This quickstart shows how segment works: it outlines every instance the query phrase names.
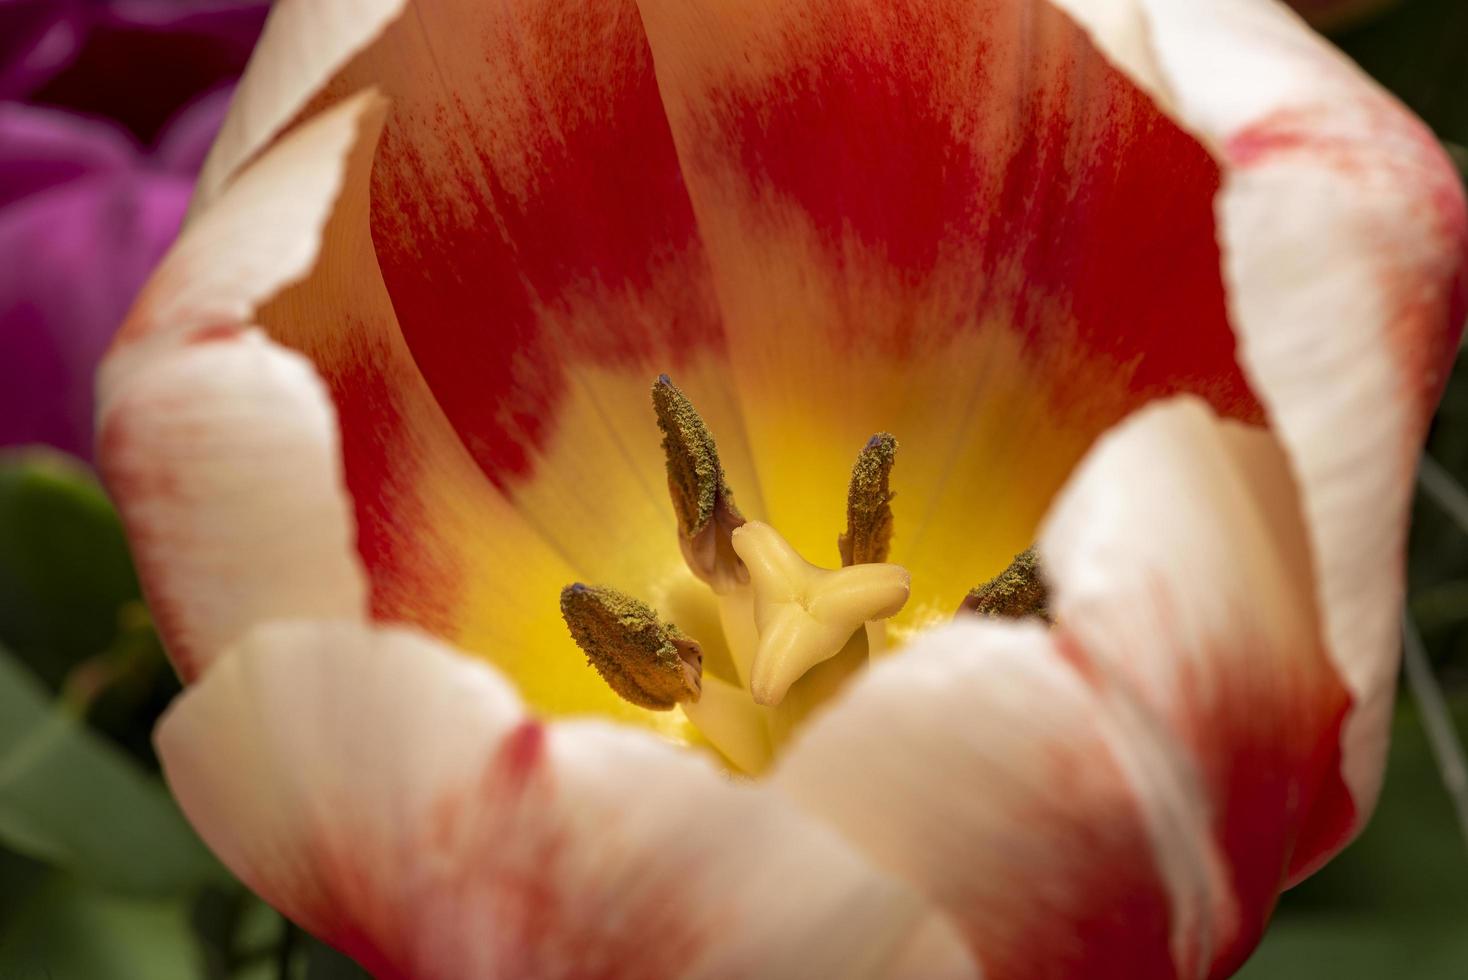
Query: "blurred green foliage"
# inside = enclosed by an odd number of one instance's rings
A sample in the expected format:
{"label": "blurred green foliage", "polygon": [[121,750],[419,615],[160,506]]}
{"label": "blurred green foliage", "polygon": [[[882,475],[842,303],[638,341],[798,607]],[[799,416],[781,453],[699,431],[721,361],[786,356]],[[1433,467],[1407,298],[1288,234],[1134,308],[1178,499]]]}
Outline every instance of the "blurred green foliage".
{"label": "blurred green foliage", "polygon": [[[0,454],[0,979],[21,980],[359,980],[367,975],[349,961],[297,931],[230,877],[205,850],[166,793],[148,739],[153,723],[179,689],[151,627],[116,516],[88,469],[54,453]],[[1362,838],[1318,875],[1284,896],[1266,941],[1241,974],[1244,980],[1378,980],[1385,977],[1450,980],[1468,977],[1468,852],[1414,705],[1404,700],[1396,720],[1388,777],[1379,811]],[[1339,44],[1426,120],[1446,143],[1468,148],[1468,1],[1406,0],[1376,20],[1338,36]],[[1418,500],[1410,551],[1409,601],[1462,730],[1468,730],[1468,537],[1429,501]],[[1461,483],[1468,482],[1468,368],[1460,363],[1449,384],[1428,449]]]}
{"label": "blurred green foliage", "polygon": [[348,960],[298,933],[238,884],[197,839],[163,785],[148,738],[155,721],[179,688],[149,621],[116,514],[89,469],[57,453],[36,451],[0,453],[0,979],[9,980],[347,980],[366,976]]}

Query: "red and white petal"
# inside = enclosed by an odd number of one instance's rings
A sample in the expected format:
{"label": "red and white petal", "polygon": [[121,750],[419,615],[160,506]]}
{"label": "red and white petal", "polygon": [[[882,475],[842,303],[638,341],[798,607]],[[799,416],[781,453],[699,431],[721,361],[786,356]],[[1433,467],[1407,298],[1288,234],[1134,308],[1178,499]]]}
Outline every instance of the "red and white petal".
{"label": "red and white petal", "polygon": [[[653,725],[676,737],[688,730],[680,713],[651,713],[622,702],[588,669],[560,619],[556,598],[567,581],[604,578],[596,570],[571,566],[485,476],[452,427],[409,352],[375,255],[370,224],[371,185],[385,105],[373,96],[314,93],[309,115],[255,158],[202,210],[141,299],[104,373],[104,397],[128,371],[157,357],[157,350],[195,331],[234,322],[259,322],[275,340],[306,355],[326,383],[342,435],[336,445],[356,520],[356,549],[371,581],[371,613],[378,620],[411,622],[497,660],[533,704],[567,712],[604,714]],[[605,460],[600,446],[583,462],[583,486],[598,485],[592,466],[626,475],[624,459]],[[606,519],[646,549],[665,541],[633,521],[627,527]],[[257,466],[290,471],[293,462],[260,456]],[[639,379],[637,405],[644,403],[646,379]],[[511,359],[495,355],[485,363],[503,367]],[[575,502],[561,501],[566,514],[576,518]],[[678,561],[676,549],[665,549],[669,563]],[[615,561],[618,548],[600,548]]]}
{"label": "red and white petal", "polygon": [[723,438],[724,460],[751,505],[759,500],[735,403],[721,365],[721,322],[633,0],[588,4],[573,0],[515,0],[511,3],[289,0],[277,5],[205,175],[205,185],[219,184],[288,125],[368,86],[384,91],[393,106],[371,173],[371,236],[376,255],[364,255],[356,274],[385,278],[391,300],[353,303],[348,316],[274,318],[266,328],[318,361],[331,384],[365,360],[323,350],[349,347],[355,338],[342,320],[375,319],[386,305],[392,345],[411,353],[408,366],[376,364],[367,370],[388,397],[412,402],[418,374],[484,478],[586,579],[618,581],[625,588],[664,587],[679,563],[665,546],[675,533],[662,482],[659,438],[647,401],[647,387],[659,372],[673,372]]}
{"label": "red and white petal", "polygon": [[901,442],[893,558],[913,570],[915,601],[902,615],[906,625],[948,615],[971,585],[998,571],[1029,542],[1051,496],[1093,439],[1138,403],[1180,390],[1201,393],[1226,413],[1256,419],[1258,407],[1237,369],[1225,308],[1212,209],[1219,171],[1205,151],[1104,58],[1071,21],[1042,0],[639,0],[660,86],[724,316],[731,372],[737,383],[771,521],[807,555],[827,554],[842,524],[841,495],[854,456],[873,431],[891,431]]}
{"label": "red and white petal", "polygon": [[100,369],[97,460],[126,525],[143,584],[179,673],[190,680],[256,622],[281,616],[352,616],[366,613],[366,587],[356,550],[351,504],[343,484],[341,445],[333,404],[308,362],[247,329],[260,303],[311,268],[348,156],[381,116],[381,101],[364,95],[311,122],[275,147],[184,233],[147,286]]}
{"label": "red and white petal", "polygon": [[1329,785],[1339,725],[1350,700],[1323,648],[1316,620],[1306,540],[1284,454],[1267,432],[1219,420],[1200,402],[1189,398],[1145,409],[1100,441],[1058,500],[1039,541],[1059,626],[1053,629],[959,626],[914,644],[813,725],[780,767],[778,780],[803,804],[836,823],[883,866],[912,878],[961,922],[989,976],[1015,977],[1092,976],[1223,976],[1233,971],[1254,946],[1282,886],[1313,803]]}
{"label": "red and white petal", "polygon": [[324,387],[305,358],[276,346],[257,331],[228,329],[158,352],[111,391],[98,434],[100,468],[123,520],[152,614],[178,671],[186,682],[195,679],[227,648],[260,622],[283,617],[363,617],[367,611],[367,583],[356,556],[351,505],[344,492],[336,417]]}
{"label": "red and white petal", "polygon": [[[1039,626],[983,623],[953,625],[926,633],[902,653],[877,663],[842,700],[812,722],[776,769],[775,783],[803,807],[830,822],[879,866],[911,881],[950,914],[989,978],[1173,978],[1173,934],[1178,905],[1160,866],[1163,861],[1201,875],[1209,862],[1199,796],[1176,777],[1186,771],[1152,750],[1162,742],[1126,744],[1105,703]],[[1148,825],[1149,812],[1178,815],[1155,839]],[[1145,788],[1128,775],[1129,765],[1148,774]],[[1133,751],[1152,753],[1138,762]]]}
{"label": "red and white petal", "polygon": [[1235,969],[1254,946],[1290,868],[1315,860],[1322,847],[1338,845],[1342,825],[1325,841],[1306,831],[1318,802],[1337,788],[1336,748],[1350,696],[1325,650],[1316,610],[1308,542],[1287,457],[1270,433],[1216,420],[1198,403],[1183,401],[1146,409],[1102,440],[1070,481],[1041,532],[1040,552],[1051,583],[1056,642],[1080,664],[1102,696],[1122,704],[1138,702],[1189,760],[1207,794],[1209,829],[1226,864],[1230,902],[1237,910],[1237,922],[1218,925],[1214,953],[1223,969]]}
{"label": "red and white petal", "polygon": [[197,182],[193,207],[196,214],[212,206],[230,180],[304,113],[328,81],[407,7],[407,0],[280,0],[274,3],[257,45],[232,99],[230,111],[212,147]]}
{"label": "red and white petal", "polygon": [[494,672],[415,632],[319,622],[270,625],[258,631],[180,698],[161,722],[156,741],[173,792],[206,841],[245,882],[305,928],[347,952],[380,978],[635,976],[886,976],[898,967],[962,975],[966,957],[923,902],[773,793],[730,783],[701,760],[643,734],[588,721],[547,726],[525,716],[515,696]]}
{"label": "red and white petal", "polygon": [[[368,139],[347,161],[341,187],[310,276],[274,297],[258,314],[272,337],[310,357],[332,394],[339,414],[347,485],[356,505],[358,547],[371,581],[374,620],[409,622],[490,659],[514,681],[523,698],[539,709],[574,714],[592,713],[653,726],[673,737],[686,737],[689,725],[679,712],[651,713],[620,700],[586,664],[559,617],[558,596],[563,585],[576,580],[609,581],[640,594],[639,579],[628,574],[649,552],[661,554],[664,565],[678,562],[666,502],[648,529],[637,517],[650,515],[650,494],[639,484],[638,505],[619,512],[613,500],[594,513],[562,494],[553,513],[527,512],[523,498],[494,485],[472,452],[483,440],[460,438],[442,391],[430,388],[401,326],[403,305],[388,292],[373,241],[373,181],[391,150]],[[633,471],[606,439],[574,445],[557,485],[593,497],[593,486],[612,499],[611,481],[633,479]],[[457,347],[456,363],[487,386],[473,389],[489,403],[492,374],[521,362],[512,353],[479,351],[473,335],[442,319],[442,341]],[[418,50],[414,24],[399,24],[354,62],[357,68]],[[475,288],[474,306],[492,322],[502,296],[481,282]],[[647,376],[639,375],[627,406],[653,425],[646,404]],[[392,128],[420,118],[411,102],[394,103]],[[403,78],[378,77],[400,99]],[[437,93],[438,77],[430,72],[415,83]],[[598,521],[605,538],[592,538],[585,526]],[[513,345],[519,333],[485,333]],[[573,426],[565,436],[574,442],[589,434]],[[660,472],[661,463],[650,460],[642,475]],[[495,235],[491,221],[476,234]],[[352,84],[340,76],[331,90]],[[645,448],[657,453],[655,434]],[[330,105],[333,93],[316,100]]]}
{"label": "red and white petal", "polygon": [[392,27],[333,83],[332,92],[379,85],[394,103],[372,173],[370,234],[402,336],[438,405],[484,476],[583,576],[642,592],[679,568],[660,446],[647,389],[660,372],[672,373],[720,437],[720,449],[743,502],[755,507],[759,499],[723,357],[723,335],[705,258],[653,74],[651,56],[632,0],[513,0],[501,3],[449,0],[415,6],[413,17]]}
{"label": "red and white petal", "polygon": [[1239,358],[1287,451],[1302,495],[1328,651],[1355,701],[1341,738],[1343,790],[1316,820],[1319,835],[1335,824],[1347,836],[1367,818],[1379,791],[1398,659],[1397,615],[1402,595],[1404,539],[1416,457],[1468,309],[1468,223],[1457,173],[1425,127],[1283,8],[1263,0],[1116,0],[1100,7],[1057,0],[1093,29],[1097,43],[1131,73],[1156,80],[1165,109],[1211,148],[1225,177],[1216,207]]}
{"label": "red and white petal", "polygon": [[99,380],[99,399],[105,414],[112,389],[122,383],[121,378],[160,347],[185,341],[191,333],[254,323],[257,307],[311,270],[319,253],[322,232],[340,193],[352,153],[371,148],[386,108],[382,100],[371,93],[360,93],[293,132],[252,165],[213,206],[193,218],[140,295],[121,330]]}

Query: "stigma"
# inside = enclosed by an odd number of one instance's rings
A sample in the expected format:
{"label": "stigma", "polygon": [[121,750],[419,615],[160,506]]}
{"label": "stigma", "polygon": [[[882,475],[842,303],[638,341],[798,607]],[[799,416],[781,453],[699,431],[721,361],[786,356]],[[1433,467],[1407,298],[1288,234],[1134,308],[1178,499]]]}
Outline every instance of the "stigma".
{"label": "stigma", "polygon": [[754,626],[759,637],[750,668],[749,689],[755,703],[767,706],[779,705],[792,685],[815,666],[835,656],[866,623],[893,617],[906,603],[910,589],[910,577],[906,569],[891,563],[864,563],[828,570],[809,563],[770,525],[750,521],[733,532],[732,546],[748,570]]}

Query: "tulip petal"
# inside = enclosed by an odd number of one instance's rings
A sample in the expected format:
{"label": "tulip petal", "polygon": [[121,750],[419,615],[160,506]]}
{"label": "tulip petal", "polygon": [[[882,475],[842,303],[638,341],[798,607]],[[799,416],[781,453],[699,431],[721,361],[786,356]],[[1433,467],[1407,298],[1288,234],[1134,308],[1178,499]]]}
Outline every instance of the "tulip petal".
{"label": "tulip petal", "polygon": [[827,554],[841,524],[840,493],[855,454],[874,430],[897,436],[894,560],[913,569],[916,601],[904,615],[918,621],[950,613],[968,589],[998,572],[1028,543],[1050,497],[1094,437],[1142,401],[1180,390],[1202,393],[1227,414],[1257,419],[1259,410],[1233,359],[1211,208],[1219,171],[1200,146],[1157,110],[1145,93],[1105,61],[1078,28],[1046,3],[1003,0],[779,0],[639,0],[670,121],[724,315],[730,357],[762,475],[769,519],[806,554]]}
{"label": "tulip petal", "polygon": [[[1147,826],[1148,808],[1192,814],[1201,803],[1151,758],[1152,798],[1141,799],[1106,707],[1038,626],[982,622],[944,627],[926,633],[901,653],[876,663],[843,699],[813,721],[780,764],[774,780],[793,800],[825,819],[885,869],[912,882],[952,916],[990,980],[1030,977],[1173,978],[1170,944],[1174,902]],[[1206,866],[1207,848],[1179,834],[1168,858],[1184,869]]]}
{"label": "tulip petal", "polygon": [[[445,414],[439,393],[429,388],[407,343],[375,254],[370,227],[371,178],[383,151],[364,137],[349,160],[312,274],[259,310],[259,320],[276,339],[309,356],[328,385],[340,416],[347,485],[356,505],[359,550],[372,581],[372,611],[376,620],[410,622],[490,658],[516,682],[523,697],[540,709],[562,713],[593,713],[652,726],[679,740],[693,735],[681,711],[651,712],[623,701],[589,668],[561,619],[558,602],[561,589],[572,580],[626,581],[606,570],[627,567],[623,554],[593,537],[583,544],[552,535],[488,479]],[[665,564],[679,561],[671,527],[666,541],[635,536],[608,517],[633,559],[662,543]],[[583,468],[573,471],[585,494],[604,485],[599,472]],[[566,514],[568,528],[583,527],[575,513]],[[613,461],[614,475],[627,472],[624,461]],[[251,179],[253,166],[239,180]]]}
{"label": "tulip petal", "polygon": [[[33,101],[115,121],[150,144],[169,119],[199,93],[237,77],[246,64],[270,7],[269,0],[49,0],[47,6],[71,8],[80,28],[79,47],[62,70],[29,96]],[[15,7],[14,0],[8,0],[3,6]]]}
{"label": "tulip petal", "polygon": [[0,103],[0,206],[6,206],[60,184],[80,178],[130,169],[138,163],[138,151],[125,132],[111,124],[55,110],[15,103]]}
{"label": "tulip petal", "polygon": [[206,841],[245,882],[300,925],[339,947],[384,980],[503,976],[883,976],[896,966],[962,975],[965,956],[921,901],[774,794],[729,783],[707,764],[643,734],[592,722],[546,725],[526,717],[511,689],[490,670],[414,632],[321,622],[264,626],[181,697],[161,722],[156,740],[171,788]]}
{"label": "tulip petal", "polygon": [[649,388],[659,373],[671,373],[712,427],[741,504],[758,513],[758,487],[743,443],[741,417],[722,367],[722,327],[635,5],[628,0],[589,4],[574,0],[523,0],[494,4],[463,1],[416,5],[413,17],[393,26],[334,83],[343,90],[379,84],[394,102],[372,175],[372,238],[403,337],[437,402],[483,474],[561,554],[587,577],[639,594],[681,566]]}
{"label": "tulip petal", "polygon": [[113,393],[99,433],[99,454],[108,488],[118,503],[153,616],[182,678],[192,681],[225,649],[261,621],[290,616],[366,616],[366,583],[353,549],[350,507],[343,493],[336,419],[326,392],[306,360],[269,342],[257,332],[226,332],[157,354]]}
{"label": "tulip petal", "polygon": [[[117,326],[151,271],[176,236],[188,201],[189,182],[183,178],[127,167],[92,173],[7,205],[0,212],[0,290],[0,446],[43,442],[89,460],[94,446],[93,376]],[[0,148],[13,133],[0,132]]]}
{"label": "tulip petal", "polygon": [[[686,201],[631,5],[520,4],[425,9],[393,24],[308,102],[315,113],[368,79],[394,99],[381,146],[351,167],[313,276],[262,311],[259,319],[275,338],[311,357],[327,381],[341,414],[348,484],[358,504],[359,544],[373,581],[373,611],[377,619],[410,621],[490,657],[513,676],[530,703],[547,710],[608,713],[687,737],[682,712],[654,715],[616,700],[587,667],[559,619],[556,596],[570,580],[605,582],[686,614],[689,579],[682,565],[648,387],[659,371],[673,370],[721,435],[725,465],[747,475],[737,414],[712,363],[676,352],[714,329]],[[291,54],[274,33],[263,42],[257,64]],[[514,194],[480,196],[485,173],[495,174]],[[525,182],[552,182],[556,160],[570,182],[539,192]],[[653,259],[668,266],[650,284],[639,276]],[[445,127],[435,121],[466,114],[483,122]],[[252,82],[246,78],[234,113],[248,110]],[[604,201],[620,201],[622,210],[595,221]],[[524,64],[524,76],[488,69],[490,65]],[[662,126],[662,151],[641,135]],[[504,125],[525,143],[493,135]]]}
{"label": "tulip petal", "polygon": [[[104,369],[101,386],[104,420],[133,373],[147,373],[169,349],[194,335],[212,336],[233,324],[260,323],[280,342],[309,356],[331,399],[316,407],[317,389],[281,404],[312,403],[311,418],[334,411],[341,435],[323,442],[315,430],[301,445],[272,457],[244,422],[231,438],[255,442],[260,481],[283,481],[272,493],[229,498],[260,512],[232,523],[242,529],[270,525],[276,507],[310,513],[346,501],[355,508],[323,524],[328,543],[355,531],[356,549],[301,560],[300,568],[350,568],[352,588],[360,588],[360,565],[371,578],[371,614],[379,620],[412,622],[497,658],[533,704],[559,711],[603,714],[652,725],[681,740],[691,734],[682,712],[653,713],[622,702],[588,668],[560,620],[556,600],[563,585],[584,576],[549,549],[536,530],[489,484],[459,441],[412,362],[373,256],[368,225],[369,177],[384,105],[373,95],[358,95],[322,112],[291,131],[236,177],[213,204],[199,214],[144,292]],[[218,560],[207,528],[190,524],[143,564],[150,595],[190,609],[203,578],[168,571]],[[194,677],[249,620],[220,613],[204,596],[177,636],[165,622],[165,634],[186,677]],[[171,473],[195,460],[206,474],[220,459],[186,453],[176,441],[152,450]],[[159,427],[174,440],[200,435],[200,427],[173,433],[165,421],[138,417],[130,425]],[[114,487],[126,519],[140,483],[117,482]],[[340,616],[341,605],[313,609],[304,597],[283,612]],[[281,561],[268,555],[257,572],[267,586]],[[327,595],[346,596],[341,578],[322,577]],[[102,442],[103,468],[111,481],[110,443]],[[303,549],[323,542],[303,534],[294,543]],[[220,436],[220,457],[239,448]],[[146,458],[127,465],[145,470]],[[157,407],[144,397],[137,408]],[[209,512],[200,500],[199,521]]]}
{"label": "tulip petal", "polygon": [[342,477],[341,444],[332,404],[309,363],[246,329],[258,304],[309,269],[318,247],[320,229],[339,187],[343,158],[380,105],[365,96],[293,133],[237,182],[219,204],[190,225],[148,284],[103,365],[99,382],[98,464],[122,514],[151,606],[180,675],[192,679],[255,622],[284,615],[348,616],[366,614],[365,582],[353,542],[355,531]]}
{"label": "tulip petal", "polygon": [[282,0],[273,4],[251,59],[237,86],[234,102],[200,174],[194,204],[196,212],[212,204],[243,167],[255,158],[301,115],[334,74],[402,12],[408,0]]}
{"label": "tulip petal", "polygon": [[1238,924],[1215,929],[1213,957],[1222,972],[1233,972],[1255,944],[1292,863],[1317,842],[1301,838],[1317,801],[1335,791],[1336,747],[1351,698],[1326,650],[1316,611],[1309,544],[1287,455],[1271,433],[1215,421],[1197,404],[1183,403],[1147,408],[1099,443],[1068,484],[1043,528],[1039,546],[1051,584],[1057,643],[1092,673],[1095,688],[1116,701],[1139,701],[1191,760],[1208,797],[1211,832],[1229,869],[1229,889]]}
{"label": "tulip petal", "polygon": [[400,18],[400,3],[313,2],[279,4],[204,175],[201,200],[289,123],[367,85],[379,87],[394,104],[373,169],[372,233],[396,317],[415,363],[469,453],[493,484],[582,576],[639,592],[663,587],[679,567],[656,430],[645,389],[660,372],[673,372],[723,439],[724,461],[756,514],[759,488],[743,447],[740,413],[721,369],[719,317],[636,11],[630,0],[592,5],[560,0],[414,5]]}
{"label": "tulip petal", "polygon": [[[1146,408],[1100,441],[1061,494],[1039,540],[1058,626],[1051,632],[984,625],[921,639],[811,726],[781,765],[778,780],[798,801],[837,824],[882,866],[912,878],[961,922],[989,976],[1220,976],[1233,972],[1256,943],[1283,883],[1314,800],[1329,787],[1335,745],[1349,698],[1325,652],[1314,611],[1307,541],[1286,456],[1266,431],[1220,421],[1194,399]],[[981,841],[965,860],[955,860],[954,839]]]}
{"label": "tulip petal", "polygon": [[120,331],[118,347],[100,383],[102,401],[106,402],[109,387],[158,347],[186,341],[190,335],[227,325],[252,323],[256,307],[311,270],[317,258],[323,229],[341,190],[349,154],[377,131],[383,109],[380,98],[364,93],[313,120],[274,147],[230,188],[228,196],[190,221],[183,234],[153,276]]}
{"label": "tulip petal", "polygon": [[1289,454],[1303,500],[1327,647],[1354,701],[1340,741],[1342,783],[1314,820],[1315,844],[1296,855],[1300,875],[1337,850],[1371,813],[1381,782],[1399,654],[1398,617],[1403,591],[1404,539],[1418,451],[1468,311],[1468,223],[1459,176],[1428,130],[1338,53],[1274,3],[1209,0],[1114,0],[1102,8],[1060,0],[1093,30],[1097,43],[1132,75],[1153,78],[1166,109],[1210,147],[1226,175],[1217,205],[1232,319],[1240,339],[1239,357]]}

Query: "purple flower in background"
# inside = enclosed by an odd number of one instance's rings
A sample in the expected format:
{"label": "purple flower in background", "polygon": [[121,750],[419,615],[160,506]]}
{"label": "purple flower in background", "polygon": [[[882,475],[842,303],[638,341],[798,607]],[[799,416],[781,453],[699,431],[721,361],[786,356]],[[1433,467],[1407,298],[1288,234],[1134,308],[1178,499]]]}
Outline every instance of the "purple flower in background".
{"label": "purple flower in background", "polygon": [[137,290],[178,231],[196,173],[227,107],[232,81],[242,69],[269,9],[266,0],[0,0],[0,256],[0,430],[0,445],[43,442],[84,457],[91,456],[92,373]]}

